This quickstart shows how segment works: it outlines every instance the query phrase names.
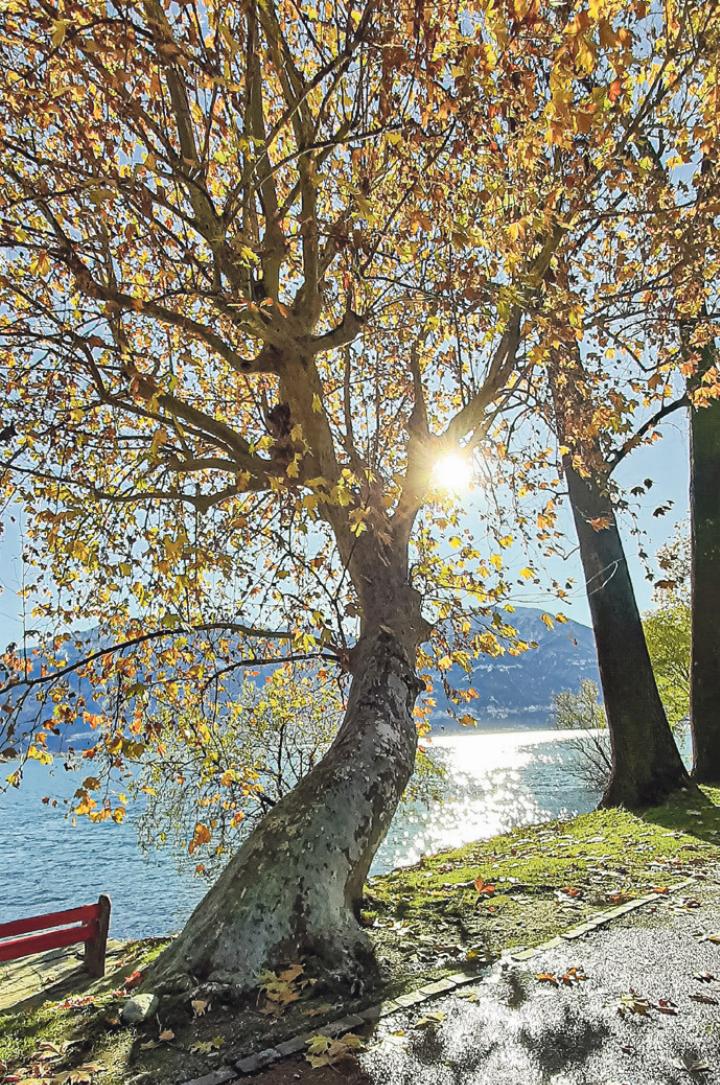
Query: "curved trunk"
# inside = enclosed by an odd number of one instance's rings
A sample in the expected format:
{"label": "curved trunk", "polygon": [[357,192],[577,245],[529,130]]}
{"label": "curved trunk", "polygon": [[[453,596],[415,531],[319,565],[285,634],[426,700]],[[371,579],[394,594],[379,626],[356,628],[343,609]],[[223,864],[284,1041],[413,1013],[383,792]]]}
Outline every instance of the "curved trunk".
{"label": "curved trunk", "polygon": [[230,861],[215,885],[198,905],[177,940],[160,956],[149,981],[171,987],[175,977],[190,974],[195,981],[218,981],[246,990],[256,986],[258,974],[265,969],[310,957],[340,981],[351,982],[372,964],[369,943],[357,920],[362,890],[373,857],[386,832],[414,767],[417,738],[413,709],[420,687],[413,666],[417,637],[382,625],[364,633],[353,652],[353,676],[345,717],[336,737],[323,759],[261,822]]}
{"label": "curved trunk", "polygon": [[[692,572],[691,722],[694,756],[694,775],[698,780],[708,782],[720,780],[720,639],[718,635],[718,617],[720,613],[720,401],[712,400],[707,406],[690,409],[690,510],[692,541]],[[704,372],[715,363],[715,351],[706,347]]]}
{"label": "curved trunk", "polygon": [[673,790],[688,783],[689,779],[674,741],[658,691],[612,502],[594,479],[581,476],[567,461],[565,471],[585,576],[612,749],[612,772],[601,805],[636,807],[658,803]]}

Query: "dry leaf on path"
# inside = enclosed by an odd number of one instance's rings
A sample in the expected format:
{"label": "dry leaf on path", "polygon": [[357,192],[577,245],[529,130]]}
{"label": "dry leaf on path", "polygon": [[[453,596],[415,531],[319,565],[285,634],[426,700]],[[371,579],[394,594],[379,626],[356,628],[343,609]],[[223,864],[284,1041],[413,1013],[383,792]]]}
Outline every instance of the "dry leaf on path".
{"label": "dry leaf on path", "polygon": [[354,1052],[364,1047],[364,1041],[358,1036],[351,1032],[342,1037],[332,1038],[322,1034],[318,1034],[310,1038],[307,1043],[306,1061],[314,1068],[325,1066],[331,1066],[341,1061],[349,1056]]}

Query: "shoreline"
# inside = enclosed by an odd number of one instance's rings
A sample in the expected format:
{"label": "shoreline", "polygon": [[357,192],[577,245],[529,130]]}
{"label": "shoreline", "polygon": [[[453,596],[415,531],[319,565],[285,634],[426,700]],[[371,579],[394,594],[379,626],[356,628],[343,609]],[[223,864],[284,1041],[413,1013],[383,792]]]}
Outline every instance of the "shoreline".
{"label": "shoreline", "polygon": [[[662,898],[687,877],[720,860],[720,789],[706,788],[701,793],[679,792],[667,805],[635,814],[623,810],[597,811],[565,821],[544,822],[426,857],[415,864],[369,880],[361,920],[376,950],[382,980],[359,998],[342,997],[323,984],[298,987],[297,998],[267,1014],[263,995],[238,1001],[218,990],[212,996],[208,1013],[197,1019],[189,1008],[192,992],[176,1003],[160,1006],[159,1018],[137,1028],[118,1027],[118,1014],[126,997],[121,986],[128,974],[145,967],[160,947],[141,942],[120,946],[122,965],[98,984],[76,976],[69,1005],[52,990],[0,1016],[0,1056],[10,1072],[23,1065],[40,1042],[60,1044],[71,1042],[67,1058],[104,1066],[103,1085],[127,1085],[134,1080],[184,1082],[223,1061],[284,1043],[381,1002],[399,1004],[418,988],[462,973],[474,979],[510,950],[518,955],[573,929],[589,929],[617,909],[654,894]],[[220,1040],[216,1060],[209,1063],[203,1045]],[[171,1042],[158,1041],[159,1024],[174,1034]],[[303,977],[313,978],[313,961],[302,961]],[[73,1009],[73,999],[83,1005],[82,1015]]]}

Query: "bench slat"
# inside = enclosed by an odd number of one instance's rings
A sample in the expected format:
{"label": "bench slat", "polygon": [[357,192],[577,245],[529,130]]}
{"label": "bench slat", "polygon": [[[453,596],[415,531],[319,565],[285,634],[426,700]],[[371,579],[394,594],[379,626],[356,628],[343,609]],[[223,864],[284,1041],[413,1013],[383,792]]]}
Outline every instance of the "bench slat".
{"label": "bench slat", "polygon": [[88,922],[97,919],[99,912],[98,903],[56,912],[0,924],[0,940],[23,934],[66,926],[72,923]]}
{"label": "bench slat", "polygon": [[97,925],[94,921],[54,931],[40,933],[5,941],[0,943],[0,961],[12,960],[53,949],[71,945],[75,943],[91,941],[97,935]]}

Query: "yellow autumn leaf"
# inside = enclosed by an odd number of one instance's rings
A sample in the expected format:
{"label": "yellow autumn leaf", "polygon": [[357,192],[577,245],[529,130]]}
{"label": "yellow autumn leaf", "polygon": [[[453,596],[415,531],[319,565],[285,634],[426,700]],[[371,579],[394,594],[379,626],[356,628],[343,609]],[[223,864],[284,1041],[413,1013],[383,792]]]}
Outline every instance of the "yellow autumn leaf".
{"label": "yellow autumn leaf", "polygon": [[54,47],[59,47],[65,40],[67,29],[71,24],[69,20],[65,19],[57,19],[51,25],[51,42]]}

